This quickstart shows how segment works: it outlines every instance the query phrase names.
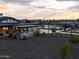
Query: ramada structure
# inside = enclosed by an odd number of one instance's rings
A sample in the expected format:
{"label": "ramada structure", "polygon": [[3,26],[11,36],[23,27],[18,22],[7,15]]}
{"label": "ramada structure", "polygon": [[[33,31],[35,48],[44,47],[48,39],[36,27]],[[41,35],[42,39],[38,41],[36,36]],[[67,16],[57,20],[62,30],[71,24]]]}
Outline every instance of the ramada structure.
{"label": "ramada structure", "polygon": [[28,28],[32,28],[37,26],[35,25],[33,25],[29,23],[28,25],[28,23],[24,23],[20,22],[21,21],[14,18],[5,16],[1,16],[3,17],[0,17],[0,34],[12,33],[23,32],[28,30]]}

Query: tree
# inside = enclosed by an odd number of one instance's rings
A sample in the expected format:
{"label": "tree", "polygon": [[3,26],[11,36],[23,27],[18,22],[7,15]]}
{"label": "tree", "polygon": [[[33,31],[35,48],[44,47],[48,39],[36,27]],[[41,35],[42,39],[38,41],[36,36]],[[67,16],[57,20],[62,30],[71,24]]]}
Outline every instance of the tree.
{"label": "tree", "polygon": [[56,35],[57,37],[56,28],[53,28],[52,30],[52,34]]}
{"label": "tree", "polygon": [[67,25],[65,21],[64,27],[64,31],[66,31]]}
{"label": "tree", "polygon": [[60,46],[59,53],[62,58],[62,59],[66,59],[65,58],[68,54],[70,50],[69,44],[65,43],[67,44],[62,44],[64,45]]}
{"label": "tree", "polygon": [[39,30],[37,29],[34,33],[35,36],[40,36],[41,34]]}
{"label": "tree", "polygon": [[52,32],[56,32],[56,31],[55,27],[53,30],[52,28]]}
{"label": "tree", "polygon": [[45,33],[43,32],[42,34],[38,28],[34,33],[35,36],[39,37],[40,36],[44,36]]}

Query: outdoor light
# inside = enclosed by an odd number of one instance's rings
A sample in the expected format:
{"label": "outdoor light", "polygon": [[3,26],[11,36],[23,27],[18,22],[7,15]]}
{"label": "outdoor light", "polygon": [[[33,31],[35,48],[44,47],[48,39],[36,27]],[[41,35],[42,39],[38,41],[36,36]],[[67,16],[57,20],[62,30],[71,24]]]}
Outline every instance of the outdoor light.
{"label": "outdoor light", "polygon": [[3,27],[3,30],[8,30],[8,27]]}

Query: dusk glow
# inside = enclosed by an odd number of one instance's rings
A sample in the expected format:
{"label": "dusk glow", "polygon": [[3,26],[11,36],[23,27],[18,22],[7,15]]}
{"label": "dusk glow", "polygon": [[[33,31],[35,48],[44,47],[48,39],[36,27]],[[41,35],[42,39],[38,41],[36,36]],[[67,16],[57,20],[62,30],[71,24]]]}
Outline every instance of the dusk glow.
{"label": "dusk glow", "polygon": [[16,0],[18,1],[14,0],[0,0],[0,13],[3,13],[5,17],[6,16],[9,16],[14,17],[18,19],[25,19],[23,18],[31,19],[35,19],[33,18],[37,19],[41,18],[41,19],[45,18],[46,19],[54,19],[52,18],[57,19],[72,19],[73,18],[74,19],[79,18],[79,4],[78,0],[77,1],[73,0],[75,1],[68,1],[64,0],[66,1],[61,0],[63,1],[59,0]]}

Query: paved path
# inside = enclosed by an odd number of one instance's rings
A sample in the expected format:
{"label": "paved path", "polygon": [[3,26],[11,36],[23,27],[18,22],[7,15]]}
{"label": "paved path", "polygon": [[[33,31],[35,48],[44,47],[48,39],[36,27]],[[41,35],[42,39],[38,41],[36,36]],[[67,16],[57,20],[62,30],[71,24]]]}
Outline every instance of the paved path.
{"label": "paved path", "polygon": [[79,33],[76,33],[64,32],[62,30],[58,30],[56,31],[57,33],[68,34],[79,35]]}
{"label": "paved path", "polygon": [[[61,57],[59,55],[59,51],[58,51],[60,46],[64,43],[68,41],[68,37],[65,35],[61,34],[53,35],[55,34],[51,35],[46,35],[42,37],[35,37],[29,38],[26,40],[15,39],[9,38],[4,38],[0,39],[0,56],[7,56],[9,57],[2,57],[2,59],[61,59]],[[77,55],[75,59],[79,59],[79,46],[78,48]],[[73,59],[68,57],[67,57],[66,59]],[[1,57],[0,58],[1,59]]]}
{"label": "paved path", "polygon": [[0,39],[0,56],[5,55],[6,56],[10,56],[8,58],[6,57],[2,59],[61,59],[61,58],[58,53],[59,46],[63,44],[65,42],[66,42],[67,37],[66,39],[65,36],[61,35],[55,36],[56,35],[52,35],[50,36],[46,35],[43,37],[33,37],[26,40],[15,39],[9,38],[4,38]]}
{"label": "paved path", "polygon": [[9,35],[10,34],[6,34],[2,36],[0,36],[0,38],[8,37]]}

